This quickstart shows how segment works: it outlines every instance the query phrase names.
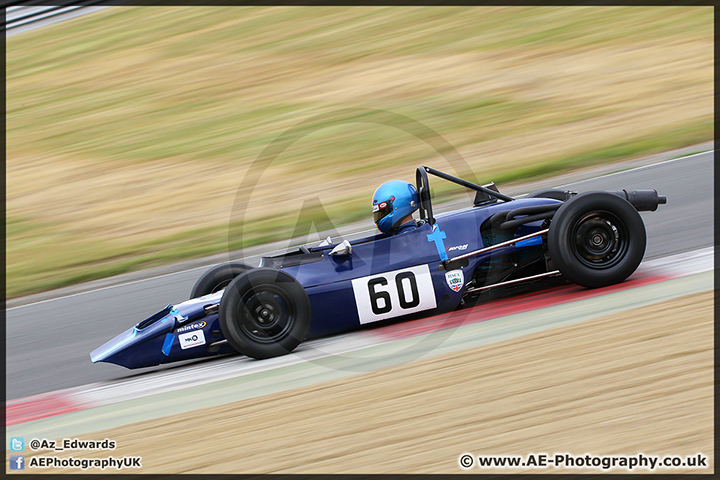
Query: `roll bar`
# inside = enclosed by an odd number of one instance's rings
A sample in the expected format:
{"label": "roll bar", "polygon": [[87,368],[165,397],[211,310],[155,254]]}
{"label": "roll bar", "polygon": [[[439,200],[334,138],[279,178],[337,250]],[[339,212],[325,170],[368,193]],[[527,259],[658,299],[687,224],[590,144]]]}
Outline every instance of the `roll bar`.
{"label": "roll bar", "polygon": [[426,167],[421,166],[417,168],[416,175],[416,181],[420,205],[419,204],[420,219],[426,219],[432,226],[436,223],[432,211],[428,177],[426,171]]}
{"label": "roll bar", "polygon": [[432,226],[436,223],[433,214],[429,185],[428,173],[470,189],[484,193],[505,202],[513,201],[513,198],[490,189],[461,179],[432,168],[425,166],[419,166],[416,172],[416,181],[420,204],[419,207],[420,217],[427,220]]}

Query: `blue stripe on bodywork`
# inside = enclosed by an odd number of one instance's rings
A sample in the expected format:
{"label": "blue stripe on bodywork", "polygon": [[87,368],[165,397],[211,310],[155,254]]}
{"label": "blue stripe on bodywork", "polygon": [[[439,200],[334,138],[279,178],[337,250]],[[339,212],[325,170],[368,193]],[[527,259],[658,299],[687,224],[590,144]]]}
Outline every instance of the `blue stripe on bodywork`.
{"label": "blue stripe on bodywork", "polygon": [[433,226],[433,230],[431,234],[426,235],[428,242],[434,242],[441,260],[445,261],[449,258],[446,251],[443,240],[447,237],[444,231],[440,230],[437,223]]}
{"label": "blue stripe on bodywork", "polygon": [[170,352],[175,336],[171,333],[168,333],[165,338],[164,343],[162,349],[162,353],[166,356],[168,356]]}
{"label": "blue stripe on bodywork", "polygon": [[543,242],[542,238],[538,236],[539,237],[534,237],[515,243],[516,247],[525,247],[535,245],[539,245],[543,243]]}

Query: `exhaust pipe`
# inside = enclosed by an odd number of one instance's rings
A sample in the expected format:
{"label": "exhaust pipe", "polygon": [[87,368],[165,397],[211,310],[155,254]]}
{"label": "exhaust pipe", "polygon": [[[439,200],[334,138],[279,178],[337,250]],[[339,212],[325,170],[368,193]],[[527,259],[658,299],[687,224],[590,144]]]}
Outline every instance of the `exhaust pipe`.
{"label": "exhaust pipe", "polygon": [[658,195],[658,191],[654,189],[652,190],[638,190],[628,191],[626,190],[609,192],[625,199],[635,207],[637,211],[653,211],[657,210],[659,204],[667,204],[667,200],[666,196]]}

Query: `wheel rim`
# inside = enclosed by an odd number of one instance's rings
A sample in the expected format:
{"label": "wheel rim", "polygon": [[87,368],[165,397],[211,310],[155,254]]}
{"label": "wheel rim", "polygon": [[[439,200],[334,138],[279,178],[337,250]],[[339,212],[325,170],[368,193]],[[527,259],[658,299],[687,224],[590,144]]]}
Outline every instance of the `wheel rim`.
{"label": "wheel rim", "polygon": [[268,344],[276,342],[285,337],[287,333],[291,330],[297,319],[297,311],[291,298],[282,290],[272,285],[264,285],[249,290],[243,295],[239,303],[239,310],[240,326],[244,334],[255,342]]}
{"label": "wheel rim", "polygon": [[605,211],[594,211],[585,215],[575,223],[572,231],[570,244],[576,258],[585,266],[595,269],[606,269],[612,267],[621,261],[629,247],[627,227],[615,214]]}

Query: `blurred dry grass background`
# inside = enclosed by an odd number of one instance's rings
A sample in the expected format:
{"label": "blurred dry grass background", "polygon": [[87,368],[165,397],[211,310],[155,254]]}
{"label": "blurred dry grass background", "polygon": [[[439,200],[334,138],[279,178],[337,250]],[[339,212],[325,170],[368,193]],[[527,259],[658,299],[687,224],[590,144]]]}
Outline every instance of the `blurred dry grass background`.
{"label": "blurred dry grass background", "polygon": [[245,245],[286,238],[293,232],[302,200],[318,196],[337,225],[368,217],[367,202],[376,185],[393,178],[412,180],[415,166],[423,164],[461,174],[420,138],[360,116],[333,117],[334,112],[347,107],[378,109],[403,115],[430,127],[456,147],[479,181],[500,181],[554,172],[710,140],[713,132],[713,7],[451,7],[447,8],[317,7],[117,7],[7,38],[7,284],[10,297],[188,257],[204,255],[240,246],[228,240],[228,224],[241,180],[261,151],[285,130],[318,115],[329,115],[278,157],[250,197]]}
{"label": "blurred dry grass background", "polygon": [[[691,455],[702,453],[708,457],[708,469],[659,469],[652,473],[710,473],[714,472],[713,395],[713,291],[709,291],[561,328],[552,329],[469,350],[446,354],[368,373],[239,402],[84,435],[83,439],[109,438],[118,442],[113,457],[142,455],[143,473],[463,473],[457,462],[463,452],[478,455],[514,455],[568,453],[575,455]],[[469,473],[605,473],[599,469],[473,469]],[[106,457],[108,452],[84,452],[83,457]],[[650,473],[644,468],[631,473]]]}

